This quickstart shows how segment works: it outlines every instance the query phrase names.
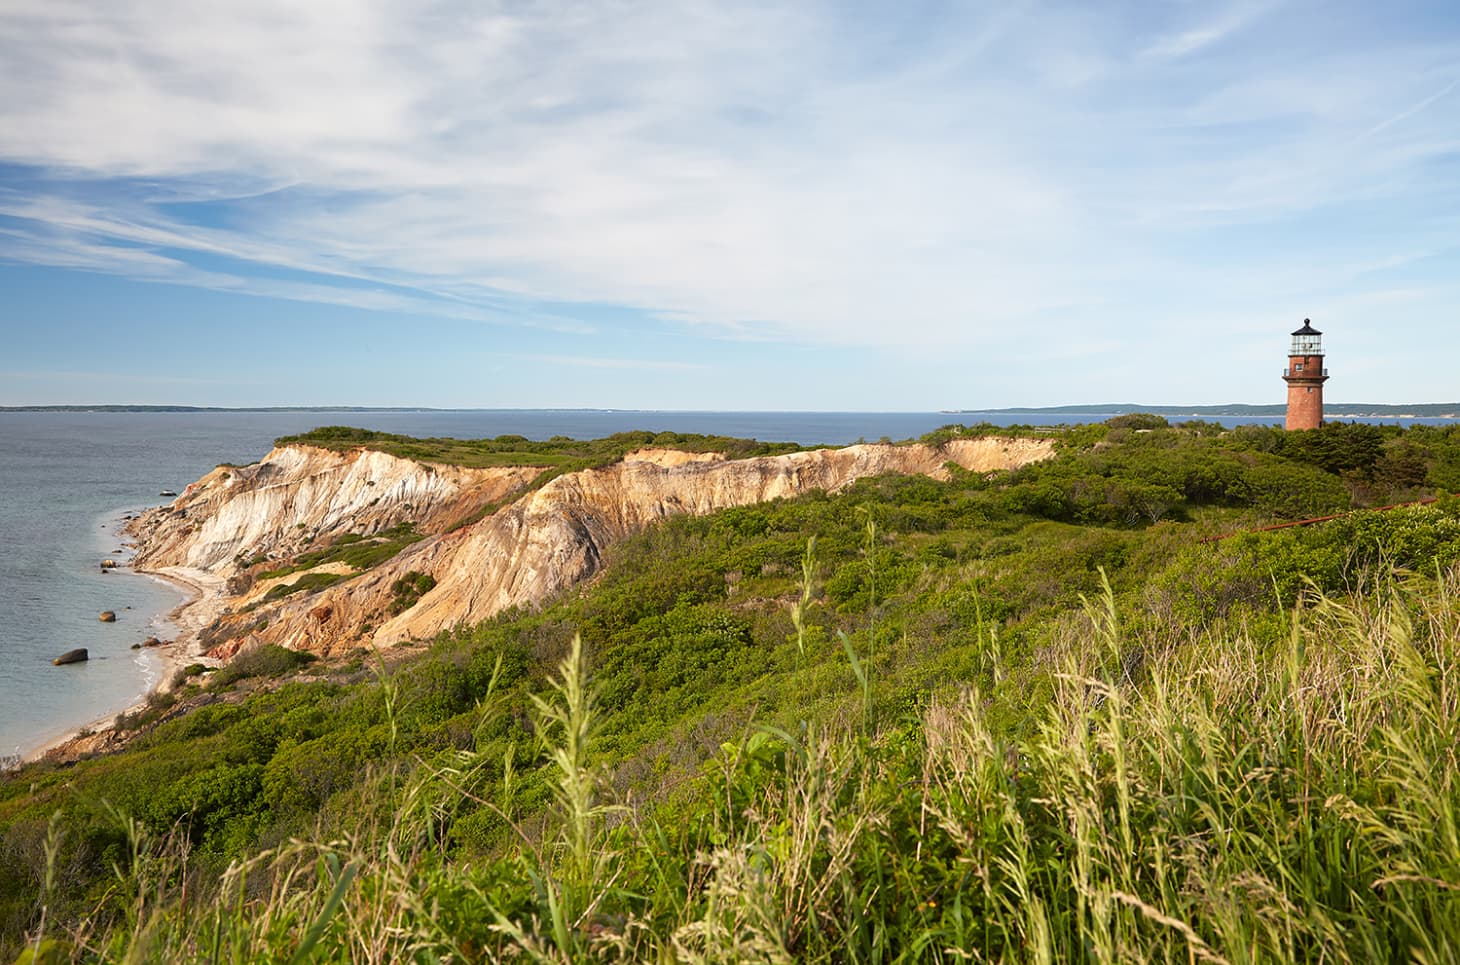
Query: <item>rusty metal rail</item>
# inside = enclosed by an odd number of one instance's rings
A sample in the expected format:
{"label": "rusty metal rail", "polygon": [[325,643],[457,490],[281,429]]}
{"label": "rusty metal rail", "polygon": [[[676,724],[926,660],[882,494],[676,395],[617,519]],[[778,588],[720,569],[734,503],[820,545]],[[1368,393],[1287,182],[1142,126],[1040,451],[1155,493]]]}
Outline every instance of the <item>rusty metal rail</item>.
{"label": "rusty metal rail", "polygon": [[1378,507],[1351,511],[1245,530],[1241,530],[1202,538],[1197,543],[1213,543],[1247,533],[1267,532],[1311,525],[1345,517],[1360,512],[1382,512],[1407,507],[1437,503],[1441,497],[1430,497],[1423,499],[1404,502]]}

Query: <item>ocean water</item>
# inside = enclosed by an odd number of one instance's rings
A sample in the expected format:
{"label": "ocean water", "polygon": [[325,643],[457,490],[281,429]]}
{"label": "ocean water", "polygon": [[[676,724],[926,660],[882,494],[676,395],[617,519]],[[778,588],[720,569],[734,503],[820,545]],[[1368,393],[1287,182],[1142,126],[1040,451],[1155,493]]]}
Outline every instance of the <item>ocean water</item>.
{"label": "ocean water", "polygon": [[[418,412],[282,412],[86,413],[0,412],[0,758],[28,751],[93,721],[119,712],[148,692],[161,667],[155,653],[129,648],[149,636],[172,636],[162,616],[185,598],[181,592],[164,583],[128,572],[103,575],[98,564],[105,558],[127,559],[116,533],[126,514],[164,501],[161,490],[178,491],[220,463],[249,464],[265,454],[274,438],[328,424],[343,424],[419,436],[478,438],[511,433],[541,440],[557,435],[588,439],[628,430],[693,432],[809,444],[911,438],[950,422],[1010,424],[1034,421],[1039,416],[990,413],[812,413],[543,410],[466,410]],[[73,647],[88,647],[92,658],[87,663],[54,668],[50,660]],[[1060,413],[1059,420],[1071,423],[1102,421],[1109,413]],[[100,624],[98,614],[107,608],[119,614],[116,624]],[[1265,418],[1222,419],[1226,424],[1272,421]]]}

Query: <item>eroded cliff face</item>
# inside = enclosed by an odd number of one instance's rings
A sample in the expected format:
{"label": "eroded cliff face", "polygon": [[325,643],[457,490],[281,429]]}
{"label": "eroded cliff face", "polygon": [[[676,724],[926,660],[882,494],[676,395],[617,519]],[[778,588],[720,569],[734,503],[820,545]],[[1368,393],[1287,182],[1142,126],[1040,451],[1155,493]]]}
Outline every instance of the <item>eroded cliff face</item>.
{"label": "eroded cliff face", "polygon": [[[533,606],[595,573],[609,544],[671,515],[707,513],[820,490],[837,491],[864,477],[898,473],[947,478],[949,462],[978,473],[1012,469],[1053,454],[1049,440],[980,438],[952,441],[942,447],[867,445],[740,460],[659,450],[642,450],[611,466],[564,475],[471,524],[445,530],[442,521],[458,520],[536,477],[538,470],[454,470],[420,465],[373,452],[330,453],[298,446],[275,450],[257,467],[216,471],[185,491],[171,510],[156,511],[140,522],[143,566],[183,565],[230,574],[260,552],[285,554],[338,533],[375,531],[410,520],[429,536],[382,565],[313,594],[267,603],[252,593],[257,608],[222,618],[225,657],[250,638],[328,654],[368,643],[383,646],[407,639],[424,639],[459,624],[480,622],[511,606]],[[435,586],[404,609],[398,582],[409,575],[430,574]]]}
{"label": "eroded cliff face", "polygon": [[528,485],[541,471],[540,467],[473,469],[419,463],[364,449],[344,453],[304,446],[286,446],[272,450],[262,461],[245,467],[221,466],[187,487],[171,505],[147,511],[131,528],[144,538],[134,565],[147,570],[179,565],[229,577],[258,558],[281,559],[349,532],[368,536],[404,522],[413,522],[420,533],[435,533]]}

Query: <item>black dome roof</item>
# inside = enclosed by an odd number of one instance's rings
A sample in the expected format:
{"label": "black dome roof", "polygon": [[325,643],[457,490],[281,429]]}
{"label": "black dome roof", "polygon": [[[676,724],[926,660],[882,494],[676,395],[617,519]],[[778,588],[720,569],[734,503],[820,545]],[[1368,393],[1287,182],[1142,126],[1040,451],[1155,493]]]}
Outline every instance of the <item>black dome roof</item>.
{"label": "black dome roof", "polygon": [[1321,335],[1321,332],[1313,328],[1309,319],[1305,319],[1303,327],[1293,332],[1292,335],[1296,336],[1309,335]]}

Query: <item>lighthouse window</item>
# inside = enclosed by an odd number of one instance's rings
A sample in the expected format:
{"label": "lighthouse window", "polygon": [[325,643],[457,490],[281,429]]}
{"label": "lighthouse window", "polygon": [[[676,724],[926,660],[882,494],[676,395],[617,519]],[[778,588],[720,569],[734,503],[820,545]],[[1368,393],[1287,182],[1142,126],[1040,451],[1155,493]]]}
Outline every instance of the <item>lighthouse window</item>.
{"label": "lighthouse window", "polygon": [[1303,370],[1303,363],[1295,363],[1294,367],[1294,371],[1299,372]]}
{"label": "lighthouse window", "polygon": [[1314,391],[1312,387],[1308,387],[1307,389],[1307,393],[1310,394]]}

